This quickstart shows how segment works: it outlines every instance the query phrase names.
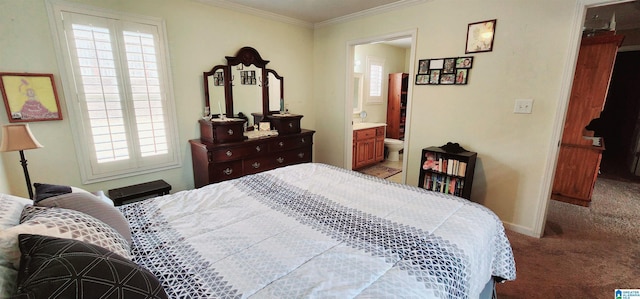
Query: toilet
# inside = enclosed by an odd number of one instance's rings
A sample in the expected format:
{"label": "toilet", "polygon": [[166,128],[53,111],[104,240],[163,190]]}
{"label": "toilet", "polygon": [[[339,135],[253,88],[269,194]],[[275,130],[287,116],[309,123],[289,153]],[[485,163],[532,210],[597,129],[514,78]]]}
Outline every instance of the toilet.
{"label": "toilet", "polygon": [[403,149],[404,142],[402,140],[387,138],[384,139],[384,144],[387,150],[388,154],[387,160],[390,161],[399,161],[399,151]]}

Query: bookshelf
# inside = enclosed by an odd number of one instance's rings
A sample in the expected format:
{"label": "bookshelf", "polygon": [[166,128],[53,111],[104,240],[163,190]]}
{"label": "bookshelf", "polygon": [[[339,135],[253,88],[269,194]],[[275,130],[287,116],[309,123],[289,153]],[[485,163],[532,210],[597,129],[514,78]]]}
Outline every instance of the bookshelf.
{"label": "bookshelf", "polygon": [[456,144],[449,143],[439,148],[434,146],[422,149],[422,153],[418,186],[425,189],[433,191],[455,195],[466,199],[470,199],[477,153],[465,150]]}

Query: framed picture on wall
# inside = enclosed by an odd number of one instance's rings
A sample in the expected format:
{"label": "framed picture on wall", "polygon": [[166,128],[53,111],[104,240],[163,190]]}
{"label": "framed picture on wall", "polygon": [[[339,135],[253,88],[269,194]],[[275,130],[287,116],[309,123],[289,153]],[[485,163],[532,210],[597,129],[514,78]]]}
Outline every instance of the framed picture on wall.
{"label": "framed picture on wall", "polygon": [[468,27],[466,45],[465,53],[470,54],[468,53],[487,52],[492,51],[493,47],[495,29],[497,21],[495,18],[494,20],[490,20],[473,23],[469,24]]}
{"label": "framed picture on wall", "polygon": [[9,122],[25,122],[36,121],[61,120],[62,116],[60,106],[54,81],[52,74],[18,73],[0,73],[0,87],[8,116]]}

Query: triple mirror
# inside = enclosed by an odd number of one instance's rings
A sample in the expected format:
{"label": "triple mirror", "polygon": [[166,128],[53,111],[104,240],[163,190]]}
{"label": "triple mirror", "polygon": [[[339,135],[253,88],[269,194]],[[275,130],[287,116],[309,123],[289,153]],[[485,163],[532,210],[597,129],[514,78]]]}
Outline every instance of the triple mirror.
{"label": "triple mirror", "polygon": [[227,64],[214,66],[210,71],[204,73],[205,113],[217,117],[224,113],[226,117],[235,117],[246,118],[248,126],[254,125],[247,116],[252,114],[264,116],[278,112],[282,109],[281,99],[284,99],[283,78],[274,70],[265,68],[268,61],[262,59],[260,55],[253,47],[242,47],[235,56],[226,56]]}

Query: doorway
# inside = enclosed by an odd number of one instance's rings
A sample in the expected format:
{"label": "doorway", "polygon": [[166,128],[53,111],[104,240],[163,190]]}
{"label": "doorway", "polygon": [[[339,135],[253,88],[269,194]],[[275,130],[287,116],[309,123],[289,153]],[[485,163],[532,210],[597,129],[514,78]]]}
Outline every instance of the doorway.
{"label": "doorway", "polygon": [[599,177],[612,179],[620,181],[640,182],[639,173],[636,172],[638,161],[638,125],[640,110],[640,92],[637,88],[637,84],[640,80],[638,69],[640,65],[640,51],[618,52],[611,79],[608,96],[600,120],[600,124],[594,132],[605,140],[606,149],[603,153]]}
{"label": "doorway", "polygon": [[[407,73],[410,79],[414,72],[416,29],[387,35],[349,42],[347,46],[346,89],[345,114],[345,168],[352,169],[353,163],[353,136],[354,122],[386,123],[387,95],[389,73]],[[380,165],[394,168],[399,167],[401,172],[386,179],[400,183],[406,182],[407,149],[409,145],[410,134],[411,100],[412,87],[409,83],[407,94],[407,98],[405,126],[405,137],[403,141],[403,148],[398,161],[389,161],[385,158]],[[383,61],[383,70],[379,79],[382,83],[379,98],[370,97],[369,93],[372,86],[367,60],[379,63]],[[384,68],[386,60],[385,53],[396,53],[390,60],[397,61]],[[356,95],[361,95],[360,103],[355,99]],[[365,48],[369,50],[364,55],[360,50]],[[399,67],[397,60],[402,60]],[[395,57],[399,55],[403,56],[401,58]]]}

